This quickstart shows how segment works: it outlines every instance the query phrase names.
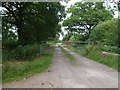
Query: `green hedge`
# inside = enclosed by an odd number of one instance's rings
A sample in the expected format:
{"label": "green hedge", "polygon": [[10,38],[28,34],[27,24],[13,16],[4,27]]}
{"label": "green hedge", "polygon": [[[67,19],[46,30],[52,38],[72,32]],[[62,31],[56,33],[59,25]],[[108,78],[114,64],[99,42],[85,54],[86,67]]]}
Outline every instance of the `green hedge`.
{"label": "green hedge", "polygon": [[91,45],[87,45],[85,46],[86,52],[86,53],[90,53],[92,51],[97,51],[95,50],[108,52],[114,53],[118,53],[119,55],[120,51],[120,48],[119,48],[115,46],[100,45],[94,45],[96,46]]}
{"label": "green hedge", "polygon": [[106,45],[102,46],[102,51],[111,52],[116,53],[120,53],[120,48],[119,48],[115,46],[104,46]]}
{"label": "green hedge", "polygon": [[35,44],[37,45],[28,45],[24,46],[20,45],[14,49],[12,49],[12,50],[8,52],[7,50],[3,50],[3,61],[10,60],[25,60],[32,59],[38,56],[38,55],[40,51],[39,52],[40,48],[39,50],[39,45]]}
{"label": "green hedge", "polygon": [[107,21],[106,21],[98,24],[93,30],[92,28],[89,38],[89,40],[93,42],[97,42],[98,41],[105,45],[112,46],[118,46],[119,44],[118,40],[119,42],[118,38],[119,40],[118,34],[119,36],[120,30],[118,28],[118,19],[112,19]]}

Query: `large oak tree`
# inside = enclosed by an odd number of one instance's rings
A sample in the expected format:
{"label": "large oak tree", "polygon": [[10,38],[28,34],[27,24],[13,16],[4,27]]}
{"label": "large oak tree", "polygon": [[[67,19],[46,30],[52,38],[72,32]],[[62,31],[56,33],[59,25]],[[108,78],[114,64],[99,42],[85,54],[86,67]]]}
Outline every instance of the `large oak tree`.
{"label": "large oak tree", "polygon": [[[61,21],[65,14],[64,13],[64,6],[60,6],[62,5],[58,2],[3,2],[2,5],[6,10],[5,9],[2,13],[3,22],[3,30],[6,30],[2,32],[8,31],[13,28],[17,31],[18,41],[22,43],[23,44],[39,43],[44,40],[48,40],[52,39],[60,32],[60,28],[58,24],[59,22],[60,21]],[[4,38],[6,37],[5,35]]]}

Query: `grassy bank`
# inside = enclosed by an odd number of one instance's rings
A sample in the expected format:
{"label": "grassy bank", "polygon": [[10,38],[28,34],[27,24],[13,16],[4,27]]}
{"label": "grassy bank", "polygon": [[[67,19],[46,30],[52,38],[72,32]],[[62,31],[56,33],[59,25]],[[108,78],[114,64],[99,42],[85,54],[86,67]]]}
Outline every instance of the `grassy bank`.
{"label": "grassy bank", "polygon": [[75,57],[68,52],[63,48],[61,48],[62,51],[70,60],[75,61],[77,60]]}
{"label": "grassy bank", "polygon": [[120,71],[119,67],[118,66],[118,56],[112,56],[114,55],[109,56],[111,55],[101,56],[101,53],[102,51],[100,46],[85,46],[77,48],[71,47],[68,48],[70,49],[77,53],[81,54],[81,55],[86,57],[97,62],[104,64],[112,68],[118,70],[116,71]]}
{"label": "grassy bank", "polygon": [[52,62],[52,55],[48,55],[38,58],[35,59],[31,61],[26,61],[22,62],[24,61],[20,62],[16,61],[17,62],[9,62],[3,65],[3,74],[2,78],[3,82],[2,80],[3,83],[12,81],[17,80],[19,80],[30,76],[34,74],[41,73],[39,72],[44,72],[50,65]]}

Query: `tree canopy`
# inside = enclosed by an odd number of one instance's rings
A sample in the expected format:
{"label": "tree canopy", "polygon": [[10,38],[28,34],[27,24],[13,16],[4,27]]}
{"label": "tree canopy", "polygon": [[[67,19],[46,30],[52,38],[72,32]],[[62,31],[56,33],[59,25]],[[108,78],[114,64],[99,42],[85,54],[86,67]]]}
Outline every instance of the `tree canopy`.
{"label": "tree canopy", "polygon": [[[3,2],[2,5],[6,10],[2,11],[2,16],[3,20],[2,24],[3,24],[3,41],[5,42],[4,40],[9,40],[10,37],[14,37],[15,33],[14,35],[13,30],[15,30],[17,34],[17,38],[19,42],[24,45],[25,44],[39,43],[44,40],[50,40],[56,37],[57,34],[58,36],[58,32],[60,32],[61,31],[59,23],[65,15],[64,10],[64,6],[63,6],[58,2]],[[12,34],[9,33],[11,32]]]}
{"label": "tree canopy", "polygon": [[102,23],[96,26],[92,31],[90,35],[89,40],[90,40],[94,42],[95,40],[95,42],[98,41],[105,45],[112,46],[118,46],[119,45],[118,42],[118,33],[120,33],[120,31],[118,29],[118,19],[111,19],[113,20],[109,20]]}
{"label": "tree canopy", "polygon": [[113,11],[109,9],[110,10],[106,9],[106,8],[103,4],[103,2],[79,2],[75,3],[75,5],[73,5],[69,8],[68,9],[66,12],[71,14],[71,16],[65,20],[64,19],[63,26],[65,26],[67,31],[70,32],[76,32],[82,34],[83,34],[89,37],[90,34],[92,29],[99,23],[110,19],[113,17]]}

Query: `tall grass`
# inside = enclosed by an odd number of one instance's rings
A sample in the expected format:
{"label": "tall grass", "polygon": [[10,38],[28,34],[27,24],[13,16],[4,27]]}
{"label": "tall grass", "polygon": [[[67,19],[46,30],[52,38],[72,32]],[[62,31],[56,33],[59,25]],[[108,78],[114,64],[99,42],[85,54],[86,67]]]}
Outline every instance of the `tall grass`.
{"label": "tall grass", "polygon": [[120,56],[107,56],[107,55],[103,57],[100,57],[100,52],[92,52],[87,55],[85,56],[88,58],[98,62],[106,65],[112,68],[118,70],[116,71],[120,71],[118,65],[118,57]]}
{"label": "tall grass", "polygon": [[14,65],[16,64],[11,65],[13,64],[8,64],[8,63],[3,65],[3,73],[2,71],[3,75],[2,78],[3,82],[2,80],[3,83],[12,81],[22,79],[30,76],[31,75],[38,73],[43,72],[49,67],[52,62],[52,55],[47,55],[45,56],[41,57],[43,58],[38,58],[32,61],[27,61],[22,64],[18,64]]}
{"label": "tall grass", "polygon": [[111,55],[110,57],[110,55],[106,55],[102,57],[100,56],[102,51],[102,47],[99,45],[94,46],[90,45],[88,45],[86,46],[81,47],[78,49],[79,48],[69,47],[69,49],[70,49],[77,53],[81,54],[81,55],[86,57],[97,62],[104,64],[112,68],[118,70],[116,71],[120,71],[120,67],[118,67],[118,63],[119,65],[118,60],[119,56],[115,56]]}

